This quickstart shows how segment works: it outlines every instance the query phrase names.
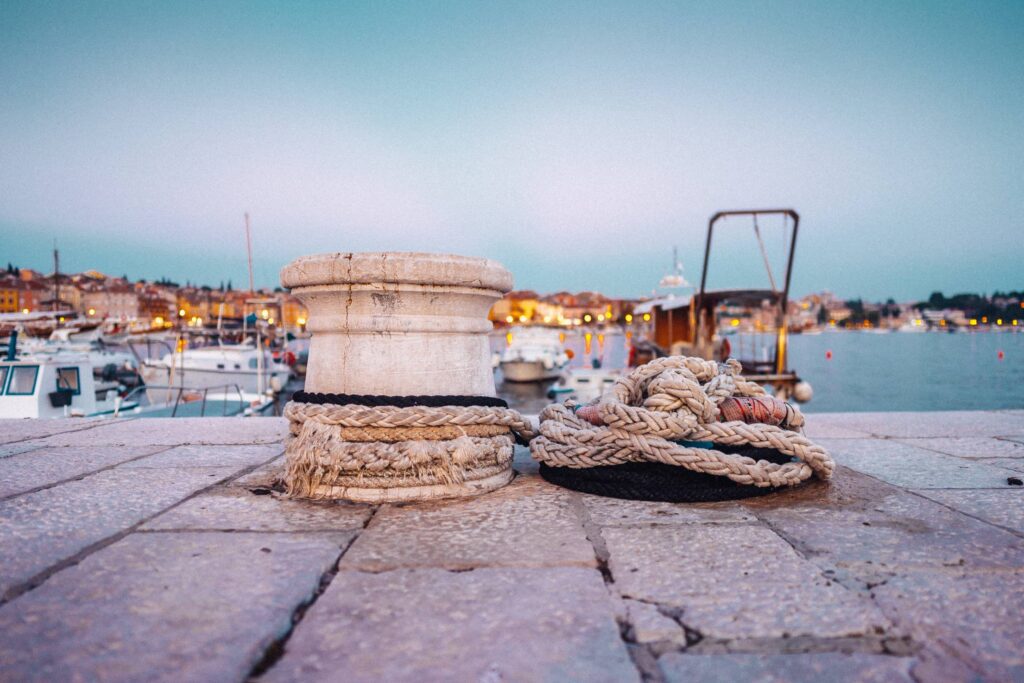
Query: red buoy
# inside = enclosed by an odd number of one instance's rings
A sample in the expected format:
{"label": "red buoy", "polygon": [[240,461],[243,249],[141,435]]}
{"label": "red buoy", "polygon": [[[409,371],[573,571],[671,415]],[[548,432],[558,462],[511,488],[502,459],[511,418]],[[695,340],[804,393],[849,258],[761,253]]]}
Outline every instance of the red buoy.
{"label": "red buoy", "polygon": [[1004,360],[1004,351],[1002,350],[998,350],[997,356],[1000,361]]}
{"label": "red buoy", "polygon": [[831,360],[832,358],[832,352],[831,350],[827,350],[825,354],[825,356],[827,360]]}

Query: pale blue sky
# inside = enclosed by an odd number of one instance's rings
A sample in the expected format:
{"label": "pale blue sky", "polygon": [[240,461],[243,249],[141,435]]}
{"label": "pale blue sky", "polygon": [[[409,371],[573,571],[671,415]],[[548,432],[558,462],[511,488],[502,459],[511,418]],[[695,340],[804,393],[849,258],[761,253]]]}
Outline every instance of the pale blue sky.
{"label": "pale blue sky", "polygon": [[[690,279],[698,278],[707,217],[718,209],[793,205],[803,216],[793,287],[797,294],[828,288],[844,296],[924,298],[932,291],[987,291],[1024,287],[1021,251],[1024,216],[1024,2],[648,3],[432,3],[0,2],[0,260],[48,270],[52,239],[58,238],[65,267],[205,282],[246,281],[242,212],[253,214],[258,282],[273,286],[280,267],[294,256],[318,251],[429,250],[490,256],[512,268],[518,285],[543,291],[597,289],[616,295],[647,294],[668,267],[676,243]],[[715,282],[740,285],[757,277],[760,256],[722,245]],[[750,238],[750,226],[735,224],[733,237]]]}

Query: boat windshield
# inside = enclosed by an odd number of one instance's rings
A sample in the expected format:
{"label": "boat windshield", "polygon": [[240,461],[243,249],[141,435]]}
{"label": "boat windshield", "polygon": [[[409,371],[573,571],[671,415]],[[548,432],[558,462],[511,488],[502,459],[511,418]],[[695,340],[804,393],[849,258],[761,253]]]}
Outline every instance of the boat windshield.
{"label": "boat windshield", "polygon": [[10,379],[6,394],[9,395],[31,395],[35,392],[35,388],[39,367],[35,365],[27,365],[25,366],[12,366],[10,369]]}
{"label": "boat windshield", "polygon": [[8,372],[8,366],[0,366],[0,395],[4,394],[4,389]]}

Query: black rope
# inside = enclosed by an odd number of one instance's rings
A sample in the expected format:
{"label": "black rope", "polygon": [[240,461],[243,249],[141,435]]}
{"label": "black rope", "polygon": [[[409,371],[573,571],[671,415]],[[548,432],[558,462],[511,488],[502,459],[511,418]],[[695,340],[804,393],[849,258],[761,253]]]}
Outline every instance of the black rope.
{"label": "black rope", "polygon": [[[679,466],[650,462],[632,462],[618,465],[583,468],[553,467],[541,463],[540,476],[551,483],[580,492],[623,499],[678,503],[726,501],[768,494],[778,489],[739,484],[724,476],[696,472]],[[720,447],[722,451],[732,452],[756,459],[763,459],[780,464],[791,459],[773,450],[748,447]]]}
{"label": "black rope", "polygon": [[496,397],[455,395],[441,396],[430,395],[420,396],[351,395],[347,394],[317,393],[298,391],[292,396],[292,401],[304,403],[344,405],[352,404],[373,407],[387,406],[402,407],[412,407],[416,406],[435,407],[455,406],[462,407],[487,407],[508,408],[507,402]]}

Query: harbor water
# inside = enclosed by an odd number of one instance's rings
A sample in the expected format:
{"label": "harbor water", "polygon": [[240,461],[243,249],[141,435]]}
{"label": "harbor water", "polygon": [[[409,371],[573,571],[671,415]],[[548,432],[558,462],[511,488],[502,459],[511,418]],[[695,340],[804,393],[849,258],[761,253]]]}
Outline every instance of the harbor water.
{"label": "harbor water", "polygon": [[[814,399],[800,407],[809,412],[974,410],[1024,408],[1024,334],[1007,332],[947,333],[875,333],[856,331],[836,331],[813,335],[790,335],[789,340],[789,366],[814,387]],[[586,366],[596,357],[606,369],[624,367],[628,350],[626,336],[620,331],[592,332],[589,354],[583,332],[568,332],[564,343],[575,354],[570,366]],[[549,402],[545,395],[550,384],[522,384],[505,382],[498,371],[496,375],[498,394],[519,410],[536,413]],[[505,344],[504,335],[492,336],[492,348],[499,349]]]}

